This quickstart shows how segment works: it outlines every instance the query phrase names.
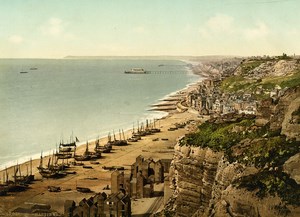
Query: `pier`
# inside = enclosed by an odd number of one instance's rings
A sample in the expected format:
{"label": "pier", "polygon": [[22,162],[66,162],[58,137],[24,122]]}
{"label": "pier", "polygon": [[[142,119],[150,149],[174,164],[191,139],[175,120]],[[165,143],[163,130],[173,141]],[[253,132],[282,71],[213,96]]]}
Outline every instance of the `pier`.
{"label": "pier", "polygon": [[147,71],[146,74],[184,74],[187,72],[185,71]]}

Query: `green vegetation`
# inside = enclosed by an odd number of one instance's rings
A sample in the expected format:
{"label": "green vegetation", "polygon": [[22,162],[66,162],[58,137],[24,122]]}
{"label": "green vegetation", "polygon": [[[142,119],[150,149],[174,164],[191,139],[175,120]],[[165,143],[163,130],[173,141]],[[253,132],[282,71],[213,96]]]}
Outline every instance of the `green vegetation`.
{"label": "green vegetation", "polygon": [[[268,91],[274,90],[275,86],[278,85],[282,88],[290,88],[295,87],[300,85],[300,69],[296,70],[293,74],[289,76],[285,76],[267,77],[262,79],[256,80],[244,78],[243,76],[234,76],[226,78],[222,81],[221,86],[221,90],[225,92],[232,93],[239,92],[237,91],[248,93],[252,93],[255,98],[258,99],[264,99],[268,97],[269,95],[265,93]],[[263,90],[261,94],[257,94],[257,90],[259,90],[259,88]]]}
{"label": "green vegetation", "polygon": [[[189,134],[182,140],[180,144],[183,145],[187,144],[187,145],[203,147],[208,147],[216,151],[225,151],[242,140],[246,138],[256,138],[265,134],[265,130],[261,128],[259,131],[254,130],[250,130],[250,127],[254,125],[254,119],[239,119],[233,122],[219,123],[221,124],[215,123],[211,123],[207,122],[203,124],[198,127],[199,130],[195,133]],[[242,131],[234,131],[234,127],[240,127],[245,129]]]}
{"label": "green vegetation", "polygon": [[300,69],[298,69],[297,72],[290,76],[284,77],[280,84],[280,86],[284,88],[285,87],[292,88],[290,87],[295,87],[300,85]]}
{"label": "green vegetation", "polygon": [[[286,137],[280,135],[280,131],[270,131],[267,126],[258,128],[254,126],[254,119],[245,119],[243,120],[239,119],[234,122],[218,123],[211,123],[207,122],[199,126],[197,133],[188,134],[185,138],[180,141],[180,145],[188,145],[201,147],[203,148],[208,147],[215,151],[224,151],[226,156],[230,162],[238,161],[247,165],[253,165],[259,168],[261,168],[268,164],[269,167],[273,166],[273,167],[282,165],[287,159],[300,151],[300,142],[290,140],[286,140]],[[242,150],[239,143],[245,139],[250,139],[248,145]],[[236,154],[234,150],[237,148],[243,152],[240,154]]]}
{"label": "green vegetation", "polygon": [[289,88],[294,87],[300,85],[300,70],[299,68],[290,75],[278,76],[263,77],[262,79],[253,79],[249,78],[249,72],[259,66],[263,63],[272,61],[284,60],[288,60],[293,59],[284,53],[283,55],[276,58],[278,59],[255,59],[243,61],[240,66],[240,70],[241,74],[240,75],[228,77],[223,80],[221,84],[221,90],[226,93],[235,93],[237,92],[252,93],[255,98],[259,100],[260,99],[264,99],[269,96],[268,92],[274,89],[277,84],[282,88]]}
{"label": "green vegetation", "polygon": [[[185,145],[198,146],[203,148],[208,147],[215,151],[223,151],[229,162],[238,162],[247,165],[252,165],[260,169],[259,173],[241,177],[241,178],[232,183],[239,188],[245,188],[251,191],[258,190],[256,194],[260,197],[264,197],[269,194],[272,195],[277,195],[288,204],[300,206],[300,186],[286,174],[276,168],[281,168],[285,161],[295,154],[300,152],[300,141],[287,140],[285,136],[281,136],[279,131],[270,131],[269,126],[261,127],[257,127],[253,118],[238,118],[233,121],[220,123],[212,122],[207,122],[199,126],[197,132],[188,135],[180,141],[180,145]],[[277,211],[286,215],[289,211],[285,205],[276,207]],[[298,109],[296,113],[300,113]]]}
{"label": "green vegetation", "polygon": [[263,63],[267,61],[263,60],[250,60],[252,61],[248,61],[242,64],[241,65],[241,70],[243,75],[249,74],[247,73],[249,72],[255,68],[259,66]]}
{"label": "green vegetation", "polygon": [[285,173],[278,171],[273,171],[263,170],[261,172],[247,176],[242,177],[233,183],[236,187],[241,188],[245,188],[250,191],[258,190],[257,195],[262,198],[268,194],[273,195],[278,195],[281,199],[289,204],[300,206],[300,185],[299,185]]}
{"label": "green vegetation", "polygon": [[222,90],[225,92],[229,92],[231,93],[243,90],[245,90],[250,89],[248,88],[252,86],[255,81],[253,80],[247,79],[241,76],[234,76],[226,78],[222,81],[221,87],[221,91]]}
{"label": "green vegetation", "polygon": [[277,58],[281,60],[288,60],[293,58],[289,56],[285,53],[283,53],[282,56],[278,56]]}
{"label": "green vegetation", "polygon": [[287,141],[285,136],[276,136],[274,137],[264,138],[251,141],[251,145],[247,147],[244,151],[240,156],[230,156],[236,160],[242,162],[247,165],[252,165],[263,168],[266,164],[270,167],[275,167],[280,166],[290,157],[294,155],[300,151],[300,143],[295,141]]}

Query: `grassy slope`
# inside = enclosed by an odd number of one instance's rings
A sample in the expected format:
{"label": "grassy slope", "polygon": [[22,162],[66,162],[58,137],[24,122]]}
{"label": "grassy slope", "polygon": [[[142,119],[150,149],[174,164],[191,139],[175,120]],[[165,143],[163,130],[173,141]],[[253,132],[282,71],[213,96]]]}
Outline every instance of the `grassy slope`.
{"label": "grassy slope", "polygon": [[257,80],[246,78],[247,73],[257,67],[265,61],[260,60],[258,61],[249,62],[245,63],[242,63],[240,67],[241,75],[229,77],[223,80],[221,87],[222,91],[230,93],[240,92],[244,93],[252,93],[259,99],[268,97],[268,94],[256,94],[256,90],[257,90],[261,87],[266,91],[272,90],[278,84],[281,88],[290,87],[294,87],[300,84],[300,69],[296,70],[293,74],[288,76],[266,77],[262,79]]}

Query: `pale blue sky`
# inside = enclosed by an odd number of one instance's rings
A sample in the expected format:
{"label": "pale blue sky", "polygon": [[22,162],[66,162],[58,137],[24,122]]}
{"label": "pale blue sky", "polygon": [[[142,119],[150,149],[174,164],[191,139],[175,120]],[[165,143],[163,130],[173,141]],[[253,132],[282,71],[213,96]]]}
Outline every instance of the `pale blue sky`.
{"label": "pale blue sky", "polygon": [[247,55],[279,55],[284,52],[290,54],[300,54],[300,0],[50,0],[46,1],[36,0],[0,0],[0,58],[61,58],[68,55],[110,56],[145,55]]}

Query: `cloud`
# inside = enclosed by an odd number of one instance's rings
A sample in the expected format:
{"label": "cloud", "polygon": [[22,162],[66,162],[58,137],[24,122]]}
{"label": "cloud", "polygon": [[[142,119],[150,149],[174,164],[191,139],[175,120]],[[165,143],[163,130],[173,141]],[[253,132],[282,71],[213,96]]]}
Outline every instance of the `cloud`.
{"label": "cloud", "polygon": [[228,32],[232,30],[233,25],[233,21],[234,21],[233,17],[226,15],[222,14],[218,14],[213,17],[210,18],[206,23],[206,27],[211,30],[217,32]]}
{"label": "cloud", "polygon": [[15,44],[19,44],[23,42],[23,38],[21,36],[17,35],[13,35],[8,38],[8,39],[11,43]]}
{"label": "cloud", "polygon": [[255,26],[256,27],[245,29],[244,31],[244,35],[246,39],[251,40],[261,38],[263,38],[268,35],[270,31],[266,24],[262,22],[258,22]]}
{"label": "cloud", "polygon": [[41,25],[41,30],[44,35],[49,35],[55,37],[62,37],[66,39],[72,39],[76,37],[71,33],[66,32],[66,28],[68,25],[67,23],[62,20],[58,18],[52,17],[42,26]]}
{"label": "cloud", "polygon": [[223,14],[217,14],[214,16],[209,18],[199,30],[199,33],[204,37],[208,37],[214,34],[225,33],[232,33],[234,30],[233,26],[234,22],[234,18],[230,16]]}
{"label": "cloud", "polygon": [[41,27],[42,32],[46,35],[56,36],[60,36],[64,31],[65,25],[61,19],[57,18],[51,18],[47,21],[48,22]]}

